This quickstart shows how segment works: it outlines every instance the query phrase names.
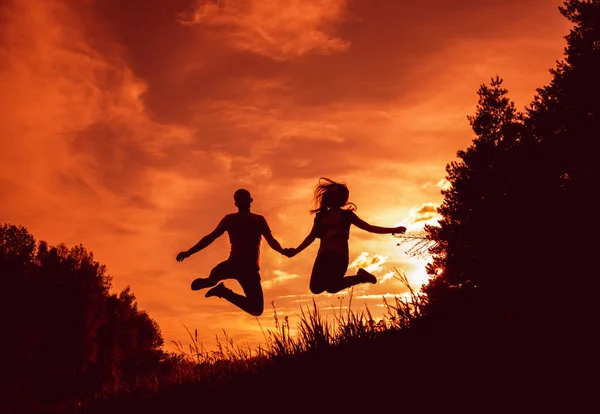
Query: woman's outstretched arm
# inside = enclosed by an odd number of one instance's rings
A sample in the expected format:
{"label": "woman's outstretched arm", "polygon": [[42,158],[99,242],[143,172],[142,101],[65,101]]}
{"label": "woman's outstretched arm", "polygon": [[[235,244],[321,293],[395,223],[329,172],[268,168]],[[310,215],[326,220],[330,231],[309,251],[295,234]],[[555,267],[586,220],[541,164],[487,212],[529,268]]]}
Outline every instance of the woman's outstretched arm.
{"label": "woman's outstretched arm", "polygon": [[313,243],[316,238],[315,233],[315,228],[314,225],[310,232],[304,240],[299,246],[294,249],[294,255],[298,254],[299,253],[305,249],[311,244]]}
{"label": "woman's outstretched arm", "polygon": [[352,216],[352,224],[353,224],[362,229],[369,232],[379,234],[389,234],[396,233],[398,234],[406,232],[406,227],[401,226],[395,227],[385,227],[375,226],[368,223],[361,219],[354,213]]}

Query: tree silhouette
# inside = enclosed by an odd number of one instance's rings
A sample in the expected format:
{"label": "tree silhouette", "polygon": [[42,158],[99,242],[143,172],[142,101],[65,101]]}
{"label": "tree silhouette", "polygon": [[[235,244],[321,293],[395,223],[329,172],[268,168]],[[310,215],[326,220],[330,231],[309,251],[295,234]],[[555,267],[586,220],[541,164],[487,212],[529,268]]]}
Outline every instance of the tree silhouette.
{"label": "tree silhouette", "polygon": [[426,226],[429,237],[437,242],[431,249],[434,259],[428,267],[428,273],[438,275],[425,289],[429,299],[431,313],[442,300],[448,300],[460,288],[460,302],[464,303],[466,292],[477,290],[479,297],[490,296],[498,287],[506,284],[507,276],[514,271],[505,259],[512,256],[510,240],[513,234],[510,211],[516,212],[521,209],[509,195],[509,188],[521,172],[514,170],[514,155],[523,135],[523,119],[507,96],[507,90],[501,86],[503,81],[497,77],[488,86],[482,85],[478,91],[479,101],[475,115],[468,118],[476,136],[468,150],[457,152],[461,162],[451,162],[447,167],[447,178],[451,185],[449,189],[443,190],[444,200],[438,211],[442,217],[439,226]]}
{"label": "tree silhouette", "polygon": [[[491,324],[505,322],[538,359],[560,364],[567,360],[564,356],[588,341],[594,319],[592,291],[595,281],[594,244],[587,241],[599,228],[589,212],[594,204],[598,173],[595,148],[600,129],[600,1],[569,0],[559,10],[575,25],[566,38],[565,58],[551,71],[553,78],[549,85],[539,89],[531,104],[522,114],[516,111],[498,77],[480,88],[476,114],[468,119],[476,136],[468,150],[457,152],[460,160],[447,165],[447,178],[452,186],[443,192],[444,201],[438,212],[443,216],[439,226],[426,226],[429,237],[437,242],[431,249],[434,258],[427,271],[435,276],[425,288],[429,301],[428,314],[452,320],[459,315]],[[561,303],[561,295],[572,295],[575,290],[577,295],[568,303],[568,312]]]}
{"label": "tree silhouette", "polygon": [[163,356],[161,348],[163,341],[158,326],[145,312],[138,310],[134,296],[128,287],[118,295],[110,293],[111,277],[107,275],[105,267],[94,260],[93,254],[80,245],[69,249],[64,244],[52,248],[42,241],[36,244],[32,235],[22,226],[3,224],[0,228],[0,276],[3,283],[1,323],[5,330],[2,354],[2,385],[4,401],[51,404],[72,401],[79,401],[97,394],[121,390],[136,384],[155,369]]}

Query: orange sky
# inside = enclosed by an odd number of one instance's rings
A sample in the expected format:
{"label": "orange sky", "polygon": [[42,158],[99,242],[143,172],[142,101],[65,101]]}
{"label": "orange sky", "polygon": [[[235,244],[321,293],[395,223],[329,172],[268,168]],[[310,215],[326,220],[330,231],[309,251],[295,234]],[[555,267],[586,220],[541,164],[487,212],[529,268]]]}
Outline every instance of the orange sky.
{"label": "orange sky", "polygon": [[[313,188],[321,175],[347,183],[359,216],[375,225],[410,224],[420,218],[419,208],[441,203],[440,187],[447,165],[473,138],[466,116],[474,113],[479,85],[500,74],[520,109],[529,102],[535,90],[550,80],[549,70],[561,56],[569,23],[557,11],[560,0],[428,0],[324,0],[300,2],[290,0],[150,1],[6,0],[0,4],[0,222],[25,225],[35,237],[56,244],[84,244],[109,271],[116,291],[130,284],[141,306],[159,323],[169,349],[171,340],[188,341],[184,326],[195,329],[209,350],[224,330],[238,343],[252,346],[264,340],[257,320],[227,302],[189,290],[190,282],[227,257],[229,245],[226,234],[205,250],[179,264],[174,257],[212,230],[223,215],[234,211],[232,194],[240,186],[252,191],[254,212],[265,215],[275,236],[284,247],[296,247],[309,231],[313,218],[309,213]],[[259,321],[265,329],[273,328],[271,301],[281,315],[295,316],[313,298],[307,284],[318,242],[292,260],[279,255],[263,243],[261,269],[267,309]],[[390,235],[372,235],[353,228],[350,243],[351,258],[379,258],[379,284],[355,287],[354,307],[368,306],[376,316],[382,313],[382,295],[405,292],[397,280],[384,277],[395,267],[404,270],[414,285],[424,282],[424,262],[406,256]],[[314,297],[326,316],[332,313],[325,308],[338,305],[342,294]],[[235,281],[226,284],[238,291]]]}

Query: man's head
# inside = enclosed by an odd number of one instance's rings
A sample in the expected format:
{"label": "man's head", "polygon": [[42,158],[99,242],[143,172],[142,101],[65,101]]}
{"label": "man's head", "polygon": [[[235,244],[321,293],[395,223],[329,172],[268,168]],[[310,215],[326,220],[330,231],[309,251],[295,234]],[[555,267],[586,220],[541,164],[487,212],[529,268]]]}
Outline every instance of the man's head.
{"label": "man's head", "polygon": [[241,210],[249,210],[251,204],[253,200],[249,191],[245,189],[239,189],[234,193],[234,197],[235,205]]}

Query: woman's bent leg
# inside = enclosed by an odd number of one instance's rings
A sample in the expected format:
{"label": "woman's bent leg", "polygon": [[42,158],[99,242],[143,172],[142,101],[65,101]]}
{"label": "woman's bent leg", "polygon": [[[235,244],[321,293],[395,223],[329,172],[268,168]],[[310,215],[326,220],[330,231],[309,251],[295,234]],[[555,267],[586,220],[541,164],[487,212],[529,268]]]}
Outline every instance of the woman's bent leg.
{"label": "woman's bent leg", "polygon": [[310,289],[312,293],[319,294],[325,291],[332,293],[336,293],[344,288],[335,289],[341,284],[348,266],[348,257],[342,254],[334,251],[321,251],[317,256],[312,272],[310,282]]}

